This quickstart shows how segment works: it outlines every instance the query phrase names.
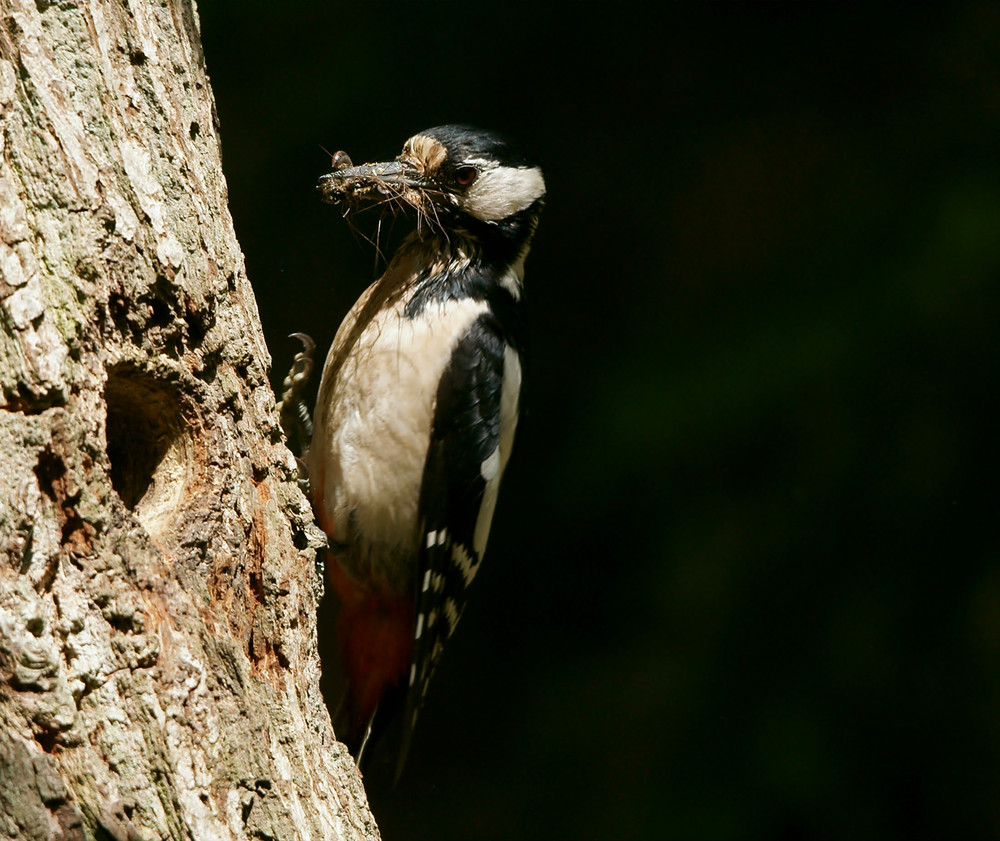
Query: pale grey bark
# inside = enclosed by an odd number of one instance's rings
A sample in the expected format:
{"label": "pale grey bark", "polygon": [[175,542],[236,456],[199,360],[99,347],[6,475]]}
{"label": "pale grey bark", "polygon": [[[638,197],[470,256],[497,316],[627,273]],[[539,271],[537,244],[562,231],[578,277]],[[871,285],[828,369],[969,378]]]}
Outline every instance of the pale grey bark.
{"label": "pale grey bark", "polygon": [[318,537],[276,422],[260,323],[229,214],[215,116],[193,3],[180,0],[0,0],[0,838],[231,839],[377,838],[357,769],[334,737],[318,686],[315,611],[321,585],[315,566]]}

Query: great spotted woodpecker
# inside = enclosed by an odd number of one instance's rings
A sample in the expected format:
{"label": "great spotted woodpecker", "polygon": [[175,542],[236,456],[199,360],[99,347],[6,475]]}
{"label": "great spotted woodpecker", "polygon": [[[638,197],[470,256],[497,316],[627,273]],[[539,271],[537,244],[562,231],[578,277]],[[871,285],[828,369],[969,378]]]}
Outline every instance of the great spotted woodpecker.
{"label": "great spotted woodpecker", "polygon": [[314,416],[314,432],[306,460],[315,512],[331,546],[330,582],[340,601],[338,628],[340,653],[347,684],[345,741],[360,764],[368,742],[402,709],[402,741],[396,775],[406,755],[412,730],[445,642],[454,632],[485,550],[502,474],[509,458],[519,414],[525,336],[521,304],[524,263],[545,198],[542,171],[500,136],[460,124],[429,129],[409,138],[395,161],[354,166],[342,151],[334,157],[334,171],[320,179],[321,198],[351,210],[368,201],[416,211],[417,226],[396,251],[384,274],[364,292],[339,328],[325,364]]}

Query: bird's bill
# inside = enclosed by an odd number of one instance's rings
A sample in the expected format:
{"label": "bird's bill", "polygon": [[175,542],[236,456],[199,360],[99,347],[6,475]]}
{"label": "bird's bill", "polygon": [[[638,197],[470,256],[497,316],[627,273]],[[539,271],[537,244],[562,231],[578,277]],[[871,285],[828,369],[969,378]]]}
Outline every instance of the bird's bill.
{"label": "bird's bill", "polygon": [[351,166],[346,154],[338,153],[335,164],[339,161],[343,164],[319,180],[318,188],[324,201],[333,204],[367,198],[378,200],[380,196],[407,200],[409,191],[418,191],[427,185],[414,167],[397,160],[393,161]]}

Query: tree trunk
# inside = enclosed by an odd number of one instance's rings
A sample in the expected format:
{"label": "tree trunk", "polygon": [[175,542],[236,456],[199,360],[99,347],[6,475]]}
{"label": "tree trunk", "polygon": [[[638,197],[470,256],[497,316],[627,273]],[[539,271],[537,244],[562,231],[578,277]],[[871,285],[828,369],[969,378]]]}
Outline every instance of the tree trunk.
{"label": "tree trunk", "polygon": [[0,0],[0,734],[0,837],[24,839],[378,838],[358,772],[334,737],[319,689],[315,615],[322,584],[314,563],[320,540],[278,427],[266,371],[270,361],[228,210],[216,122],[193,3],[182,0]]}

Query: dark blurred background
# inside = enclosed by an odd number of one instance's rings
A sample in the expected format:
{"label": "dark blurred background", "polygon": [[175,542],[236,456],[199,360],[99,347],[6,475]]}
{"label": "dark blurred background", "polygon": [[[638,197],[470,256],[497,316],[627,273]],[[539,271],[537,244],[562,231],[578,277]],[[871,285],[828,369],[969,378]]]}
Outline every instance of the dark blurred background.
{"label": "dark blurred background", "polygon": [[396,790],[371,785],[372,805],[386,839],[997,837],[1000,832],[1000,550],[997,527],[997,326],[1000,296],[1000,5],[662,5],[521,3],[345,3],[203,0],[200,7],[206,57],[218,105],[231,206],[280,384],[297,346],[286,335],[305,330],[326,349],[346,309],[378,272],[373,250],[313,190],[338,148],[360,161],[392,158],[409,135],[435,124],[462,121],[505,131],[536,151],[545,168],[550,197],[527,269],[533,339],[529,408],[501,498],[486,564],[430,693],[404,777]]}

